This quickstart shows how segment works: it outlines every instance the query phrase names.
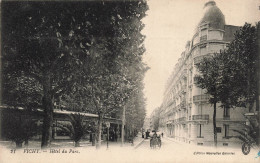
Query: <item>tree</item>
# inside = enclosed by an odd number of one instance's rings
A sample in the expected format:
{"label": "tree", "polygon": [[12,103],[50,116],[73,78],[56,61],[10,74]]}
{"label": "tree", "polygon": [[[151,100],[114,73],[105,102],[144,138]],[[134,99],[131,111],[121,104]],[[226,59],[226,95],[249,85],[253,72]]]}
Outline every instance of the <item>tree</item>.
{"label": "tree", "polygon": [[209,102],[214,105],[213,106],[214,111],[213,114],[213,125],[214,141],[214,145],[217,146],[217,138],[216,119],[216,115],[217,103],[221,101],[220,100],[223,94],[221,87],[222,87],[222,82],[223,78],[221,70],[222,70],[223,65],[222,61],[223,55],[219,54],[215,54],[210,56],[204,57],[202,61],[198,64],[196,66],[200,74],[199,75],[195,75],[195,83],[199,88],[204,89],[206,90],[206,94],[210,94]]}
{"label": "tree", "polygon": [[28,145],[28,140],[32,137],[36,135],[37,135],[37,120],[33,120],[29,114],[27,115],[21,115],[21,113],[20,111],[16,109],[12,109],[12,111],[8,113],[2,113],[1,116],[1,131],[4,137],[15,142],[16,144],[16,148],[22,148],[22,144],[25,140],[26,145]]}
{"label": "tree", "polygon": [[221,71],[224,71],[226,82],[224,85],[226,90],[226,96],[220,101],[224,104],[231,107],[242,106],[244,107],[248,106],[249,110],[251,111],[255,101],[257,97],[258,98],[256,93],[257,89],[257,77],[256,73],[257,69],[256,37],[257,39],[256,32],[256,27],[249,24],[245,23],[245,25],[238,30],[235,35],[235,39],[232,41],[228,47],[228,49],[222,52],[224,59],[223,58],[224,69]]}
{"label": "tree", "polygon": [[257,144],[259,132],[258,127],[259,129],[259,123],[257,119],[255,118],[250,118],[245,116],[246,120],[247,118],[248,123],[244,124],[244,123],[239,124],[244,127],[244,128],[240,130],[234,129],[232,130],[240,135],[236,136],[231,136],[240,139],[244,144],[242,146],[242,150],[245,155],[247,155],[250,151],[250,146],[255,146],[253,145]]}
{"label": "tree", "polygon": [[137,132],[137,131],[141,129],[143,125],[145,116],[146,115],[145,108],[145,100],[142,91],[138,91],[133,94],[135,95],[130,96],[130,97],[126,106],[126,127],[129,131],[126,132],[133,136],[136,136]]}
{"label": "tree", "polygon": [[[80,60],[83,60],[87,52],[87,48],[82,48],[81,45],[90,43],[88,38],[78,35],[74,35],[79,31],[79,27],[73,15],[74,8],[82,9],[82,4],[69,3],[35,2],[5,2],[2,4],[3,10],[3,37],[3,76],[5,77],[3,82],[7,82],[11,73],[13,77],[26,79],[28,84],[38,85],[41,89],[39,89],[37,94],[41,94],[42,98],[40,101],[44,110],[44,115],[42,137],[42,142],[41,146],[44,148],[50,145],[53,119],[53,108],[55,100],[62,94],[69,91],[71,87],[75,84],[78,70],[81,64]],[[86,29],[79,32],[85,33]],[[83,21],[85,26],[88,22]],[[33,97],[32,93],[29,97]],[[7,99],[8,97],[2,97]]]}
{"label": "tree", "polygon": [[41,93],[42,89],[41,85],[32,78],[23,76],[18,77],[12,74],[4,74],[4,81],[5,81],[3,86],[4,90],[3,94],[5,95],[3,99],[4,104],[11,106],[22,107],[28,111],[29,110],[31,111],[41,107],[41,103],[42,95]]}
{"label": "tree", "polygon": [[[142,62],[142,55],[145,50],[143,46],[144,36],[140,33],[143,27],[141,20],[145,15],[147,8],[146,2],[140,1],[141,2],[133,1],[127,1],[123,2],[118,2],[114,3],[105,1],[99,11],[102,10],[102,15],[97,18],[99,37],[93,37],[91,46],[89,52],[89,58],[84,65],[82,79],[86,95],[85,97],[89,97],[92,105],[94,109],[92,110],[99,116],[96,136],[97,142],[96,144],[98,149],[100,147],[101,139],[101,131],[105,116],[109,117],[112,113],[119,112],[126,104],[136,86],[134,82],[140,78],[134,78],[134,74],[139,75],[138,71],[142,71],[145,66]],[[106,20],[104,17],[106,15]]]}
{"label": "tree", "polygon": [[[236,106],[248,108],[250,112],[254,111],[253,108],[255,102],[257,108],[259,105],[257,102],[259,94],[257,92],[259,88],[258,88],[257,84],[259,75],[257,73],[257,67],[259,66],[259,62],[257,50],[258,45],[257,40],[257,31],[256,27],[250,24],[246,23],[235,33],[235,38],[230,44],[228,48],[224,53],[226,57],[226,62],[224,62],[228,76],[226,77],[228,80],[227,89],[228,87],[229,91],[226,96],[220,101],[225,105],[232,107],[236,107]],[[259,136],[259,131],[256,131],[258,138]],[[256,139],[258,146],[259,144],[259,139]],[[258,108],[255,109],[258,110]]]}
{"label": "tree", "polygon": [[214,104],[213,125],[214,123],[214,140],[216,140],[215,116],[216,106],[216,102],[221,102],[221,107],[227,107],[225,108],[236,107],[246,107],[248,104],[249,110],[252,110],[253,105],[257,97],[256,90],[257,92],[257,77],[256,73],[257,69],[256,36],[256,28],[247,23],[237,31],[235,35],[235,39],[229,44],[227,49],[213,56],[205,57],[201,63],[197,65],[200,75],[195,76],[196,84],[197,86],[203,89],[206,89],[207,93],[211,95],[210,103]]}
{"label": "tree", "polygon": [[79,113],[77,114],[72,114],[68,116],[70,121],[70,124],[59,124],[58,127],[59,128],[66,131],[74,141],[75,143],[75,147],[79,147],[80,145],[80,141],[82,137],[86,134],[87,127],[88,127],[87,123],[84,122],[84,117]]}
{"label": "tree", "polygon": [[[99,115],[97,135],[98,142],[96,146],[99,146],[101,141],[101,130],[104,116],[108,116],[113,112],[121,108],[126,102],[134,86],[131,78],[128,76],[129,68],[134,62],[135,66],[135,72],[139,71],[143,63],[141,57],[145,50],[143,46],[144,37],[141,33],[143,26],[141,20],[145,15],[147,9],[147,5],[145,1],[134,1],[114,2],[96,1],[85,2],[82,1],[78,2],[5,2],[3,5],[3,22],[8,22],[3,25],[3,50],[4,76],[11,74],[16,77],[22,77],[33,80],[31,84],[37,83],[42,89],[36,91],[41,95],[41,103],[45,113],[44,118],[42,137],[42,147],[47,147],[50,143],[53,119],[53,108],[55,102],[65,101],[71,105],[74,99],[81,96],[84,101],[81,107],[88,106],[92,107],[91,111]],[[74,91],[79,95],[73,96]],[[79,106],[75,106],[80,110]]]}

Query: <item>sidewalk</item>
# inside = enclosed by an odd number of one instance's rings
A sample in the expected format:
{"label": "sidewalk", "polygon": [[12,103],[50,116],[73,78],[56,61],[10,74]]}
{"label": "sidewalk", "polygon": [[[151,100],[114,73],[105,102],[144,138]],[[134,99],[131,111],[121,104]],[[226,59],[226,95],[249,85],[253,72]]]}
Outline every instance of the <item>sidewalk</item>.
{"label": "sidewalk", "polygon": [[142,134],[139,132],[137,135],[137,137],[135,137],[134,142],[134,149],[135,149],[139,146],[144,142],[144,138],[142,138]]}
{"label": "sidewalk", "polygon": [[[134,149],[135,149],[145,140],[142,137],[141,133],[138,133],[136,137],[134,138],[133,143],[129,142],[126,141],[123,145],[123,148]],[[113,142],[109,141],[109,148],[122,147],[121,138],[119,138],[117,142]],[[107,145],[107,141],[102,141],[101,145],[103,146],[101,147],[106,147]]]}
{"label": "sidewalk", "polygon": [[[74,148],[74,142],[71,140],[53,140],[51,143],[51,147],[49,148]],[[141,134],[138,134],[136,138],[135,136],[133,143],[126,142],[124,143],[122,148],[125,148],[134,149],[143,142],[144,139],[143,139]],[[80,142],[80,147],[76,147],[78,148],[95,149],[96,149],[96,146],[92,146],[92,142],[90,142],[87,140],[83,140],[81,141]],[[9,149],[14,149],[16,146],[17,145],[13,142],[9,141],[0,141],[0,147],[3,147]],[[29,146],[27,147],[22,146],[24,147],[22,148],[40,148],[41,146],[41,141],[39,140],[31,140],[30,142],[29,140]],[[108,146],[109,150],[111,148],[121,147],[121,138],[119,138],[117,142],[108,141]],[[101,143],[101,148],[106,149],[107,149],[107,141],[102,140]]]}
{"label": "sidewalk", "polygon": [[164,138],[171,141],[175,142],[177,144],[186,146],[190,146],[191,145],[184,142],[182,142],[170,137],[167,137],[166,135],[162,138]]}
{"label": "sidewalk", "polygon": [[[231,151],[236,153],[237,154],[243,155],[242,152],[241,147],[224,146],[216,146],[218,147],[210,146],[199,146],[194,144],[190,144],[176,140],[176,139],[165,136],[164,138],[173,142],[177,144],[186,149],[193,149],[197,151],[202,151],[213,152],[217,151],[224,152],[229,152]],[[258,149],[251,148],[251,150],[249,154],[247,155],[250,156],[255,157],[259,151],[258,150]]]}

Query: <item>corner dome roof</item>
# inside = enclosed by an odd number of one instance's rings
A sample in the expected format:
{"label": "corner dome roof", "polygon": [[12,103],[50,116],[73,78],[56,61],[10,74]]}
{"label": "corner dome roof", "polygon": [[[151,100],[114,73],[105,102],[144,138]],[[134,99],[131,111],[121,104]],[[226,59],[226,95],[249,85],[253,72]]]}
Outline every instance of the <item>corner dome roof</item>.
{"label": "corner dome roof", "polygon": [[224,29],[225,22],[225,18],[223,14],[220,9],[216,6],[216,2],[214,1],[208,1],[204,6],[204,12],[203,16],[198,25],[197,28],[197,30],[199,26],[204,23],[209,23],[209,27],[215,29]]}

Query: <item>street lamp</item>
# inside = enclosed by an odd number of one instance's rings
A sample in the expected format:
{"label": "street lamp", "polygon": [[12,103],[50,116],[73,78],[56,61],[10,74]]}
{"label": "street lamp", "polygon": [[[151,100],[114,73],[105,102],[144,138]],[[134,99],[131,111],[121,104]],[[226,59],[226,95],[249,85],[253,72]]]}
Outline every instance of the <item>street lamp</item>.
{"label": "street lamp", "polygon": [[109,132],[110,122],[106,122],[107,132],[107,150],[109,146],[108,141],[109,143]]}

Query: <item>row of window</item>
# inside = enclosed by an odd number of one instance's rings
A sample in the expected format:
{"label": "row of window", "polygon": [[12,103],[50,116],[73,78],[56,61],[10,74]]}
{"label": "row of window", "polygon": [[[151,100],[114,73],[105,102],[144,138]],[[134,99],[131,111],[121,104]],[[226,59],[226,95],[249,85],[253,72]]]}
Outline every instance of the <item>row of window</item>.
{"label": "row of window", "polygon": [[[198,124],[197,127],[197,138],[204,138],[202,130],[203,126],[202,124]],[[225,124],[223,126],[224,138],[227,138],[229,135],[229,125]],[[217,127],[217,133],[222,133],[222,128],[221,127]],[[190,138],[190,133],[189,136]]]}
{"label": "row of window", "polygon": [[[224,124],[223,126],[223,130],[222,131],[222,127],[217,127],[217,133],[223,133],[223,138],[228,138],[230,136],[229,133],[229,126],[228,124]],[[204,124],[203,126],[203,124],[199,124],[195,127],[197,127],[197,138],[204,138],[204,134],[205,134],[203,131]],[[189,139],[191,136],[191,131],[190,133],[191,129],[191,125],[190,123],[188,132],[189,134]],[[175,132],[172,130],[170,130],[170,134],[172,134]]]}

